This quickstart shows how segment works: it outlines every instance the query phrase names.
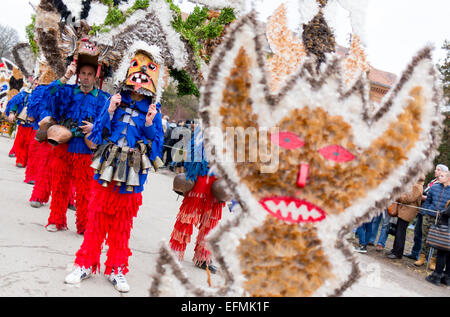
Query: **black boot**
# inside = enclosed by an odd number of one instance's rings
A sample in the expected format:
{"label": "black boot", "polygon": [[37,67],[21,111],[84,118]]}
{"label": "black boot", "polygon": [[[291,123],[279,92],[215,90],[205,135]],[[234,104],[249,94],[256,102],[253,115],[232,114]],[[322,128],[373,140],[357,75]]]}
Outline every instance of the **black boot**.
{"label": "black boot", "polygon": [[441,284],[445,285],[450,286],[450,275],[444,274],[444,275],[441,279]]}
{"label": "black boot", "polygon": [[208,268],[209,271],[213,274],[215,274],[217,271],[217,267],[210,262],[210,263],[211,264],[207,265],[206,261],[205,261],[200,264],[196,266],[198,267],[205,270]]}
{"label": "black boot", "polygon": [[441,282],[441,276],[433,272],[432,274],[426,277],[426,280],[431,283],[435,285],[440,286]]}

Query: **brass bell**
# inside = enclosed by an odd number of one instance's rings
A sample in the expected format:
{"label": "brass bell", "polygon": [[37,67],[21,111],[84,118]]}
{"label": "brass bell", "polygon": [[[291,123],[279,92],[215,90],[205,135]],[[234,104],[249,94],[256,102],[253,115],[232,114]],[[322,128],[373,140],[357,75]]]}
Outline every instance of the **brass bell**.
{"label": "brass bell", "polygon": [[143,174],[147,174],[149,169],[152,167],[151,161],[150,160],[146,154],[147,152],[147,145],[145,144],[141,141],[139,141],[139,147],[141,155],[141,157],[140,159],[142,172]]}
{"label": "brass bell", "polygon": [[100,169],[100,174],[103,174],[105,170],[108,166],[112,165],[115,159],[119,149],[120,148],[114,145],[113,147],[108,149],[109,152],[107,156],[107,159],[103,161],[102,165]]}
{"label": "brass bell", "polygon": [[96,172],[100,170],[102,164],[101,159],[103,157],[99,156],[97,157],[95,157],[91,165],[89,166],[92,167]]}
{"label": "brass bell", "polygon": [[48,116],[44,118],[39,122],[39,129],[43,131],[47,131],[51,126],[57,124],[56,120],[53,118],[49,116]]}
{"label": "brass bell", "polygon": [[119,159],[117,164],[116,167],[114,175],[113,180],[117,182],[118,186],[120,186],[120,183],[126,182],[127,178],[126,177],[126,171],[128,152],[128,148],[126,147],[124,148],[123,148],[119,156]]}
{"label": "brass bell", "polygon": [[154,169],[155,167],[155,171],[162,167],[163,165],[164,167],[164,164],[162,160],[158,157],[156,157],[156,159],[152,162],[153,164]]}
{"label": "brass bell", "polygon": [[60,125],[52,125],[47,131],[47,139],[50,144],[55,146],[61,144],[63,144],[69,142],[72,137],[72,133],[69,129],[64,126]]}
{"label": "brass bell", "polygon": [[17,117],[17,119],[25,122],[26,120],[27,122],[27,107],[24,107],[20,113]]}
{"label": "brass bell", "polygon": [[114,167],[110,165],[111,166],[107,166],[102,174],[101,173],[100,180],[103,180],[103,184],[101,184],[105,187],[107,187],[109,182],[111,182],[114,170]]}
{"label": "brass bell", "polygon": [[220,202],[224,202],[229,201],[233,198],[227,186],[226,181],[222,178],[220,178],[213,183],[211,187],[211,192],[216,199]]}
{"label": "brass bell", "polygon": [[39,129],[36,133],[35,138],[35,140],[39,142],[40,143],[46,140],[47,138],[47,131],[44,131]]}
{"label": "brass bell", "polygon": [[141,167],[144,172],[142,173],[146,174],[148,169],[152,166],[150,160],[146,154],[142,154],[141,157],[141,161],[142,167]]}
{"label": "brass bell", "polygon": [[[140,185],[139,174],[137,173],[136,172],[134,168],[130,168],[128,174],[127,180],[126,183],[127,187],[127,191],[132,191],[132,187],[138,186]],[[130,188],[131,186],[131,190],[129,190]]]}
{"label": "brass bell", "polygon": [[195,183],[191,180],[187,180],[186,178],[186,174],[184,173],[179,173],[174,177],[173,184],[173,191],[178,194],[182,196],[185,196],[188,192],[192,190],[195,185]]}
{"label": "brass bell", "polygon": [[117,166],[114,173],[113,180],[114,181],[117,183],[117,186],[120,186],[122,182],[123,183],[127,181],[126,176],[126,172],[121,170],[120,167],[121,166]]}

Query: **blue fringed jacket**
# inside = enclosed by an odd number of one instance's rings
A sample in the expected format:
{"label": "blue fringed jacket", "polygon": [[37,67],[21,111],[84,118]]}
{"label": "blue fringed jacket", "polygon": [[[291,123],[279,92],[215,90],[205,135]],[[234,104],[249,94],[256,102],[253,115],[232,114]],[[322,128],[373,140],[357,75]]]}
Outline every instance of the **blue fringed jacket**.
{"label": "blue fringed jacket", "polygon": [[[16,112],[16,118],[27,105],[28,107],[28,105],[30,101],[30,97],[31,93],[24,90],[23,90],[12,98],[11,98],[7,104],[5,111],[5,116],[9,116],[10,112]],[[30,127],[34,124],[20,122],[20,124],[25,127]],[[29,115],[28,111],[27,112]]]}
{"label": "blue fringed jacket", "polygon": [[421,207],[428,210],[421,210],[420,213],[429,215],[433,217],[436,217],[436,212],[431,212],[430,210],[437,210],[441,211],[445,209],[445,205],[450,199],[450,186],[445,186],[440,183],[434,183],[427,194],[427,198],[423,203]]}
{"label": "blue fringed jacket", "polygon": [[[110,95],[102,90],[95,88],[86,94],[82,92],[79,85],[74,85],[64,84],[58,79],[50,84],[47,91],[49,98],[41,114],[41,118],[48,116],[55,118],[59,122],[69,120],[73,121],[76,126],[80,126],[84,125],[81,121],[87,121],[94,122],[104,111],[109,105],[109,101]],[[71,129],[74,137],[69,141],[68,153],[91,154],[91,150],[87,146],[84,141],[84,136],[78,128]]]}
{"label": "blue fringed jacket", "polygon": [[[161,106],[158,102],[157,107],[158,112],[154,118],[151,126],[145,126],[146,116],[150,104],[150,100],[146,98],[140,101],[136,101],[132,100],[129,91],[124,91],[121,93],[122,101],[121,106],[117,108],[114,114],[110,115],[107,107],[103,109],[101,114],[95,122],[91,134],[88,138],[97,145],[101,145],[110,141],[117,145],[135,148],[138,141],[143,141],[144,145],[151,143],[151,151],[147,154],[152,161],[161,156],[163,145],[164,133],[162,123],[161,111],[160,110]],[[139,171],[140,186],[134,187],[134,192],[138,193],[143,191],[143,187],[148,176]],[[121,193],[131,193],[126,191],[126,184],[121,184],[119,191]],[[96,174],[94,178],[101,183],[100,179],[100,174]],[[129,169],[127,163],[127,175]]]}
{"label": "blue fringed jacket", "polygon": [[39,127],[39,123],[45,116],[45,110],[48,106],[47,104],[50,96],[49,92],[50,90],[48,85],[38,85],[32,92],[29,98],[29,102],[27,112],[28,116],[34,118],[34,122],[33,129],[38,131]]}

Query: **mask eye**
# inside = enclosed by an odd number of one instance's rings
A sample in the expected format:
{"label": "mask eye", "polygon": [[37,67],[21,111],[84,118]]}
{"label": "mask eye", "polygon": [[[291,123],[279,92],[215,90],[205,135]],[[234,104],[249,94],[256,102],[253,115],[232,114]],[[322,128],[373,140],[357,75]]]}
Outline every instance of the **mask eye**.
{"label": "mask eye", "polygon": [[282,132],[275,134],[271,135],[271,141],[276,144],[283,148],[291,150],[293,150],[304,146],[304,142],[295,134],[291,132]]}
{"label": "mask eye", "polygon": [[318,151],[325,159],[340,163],[350,162],[351,161],[355,159],[354,155],[344,148],[338,145],[333,145],[322,148]]}
{"label": "mask eye", "polygon": [[158,70],[157,69],[157,65],[153,63],[149,63],[148,66],[148,68],[152,71]]}
{"label": "mask eye", "polygon": [[131,61],[131,67],[137,67],[138,65],[138,63],[135,59]]}

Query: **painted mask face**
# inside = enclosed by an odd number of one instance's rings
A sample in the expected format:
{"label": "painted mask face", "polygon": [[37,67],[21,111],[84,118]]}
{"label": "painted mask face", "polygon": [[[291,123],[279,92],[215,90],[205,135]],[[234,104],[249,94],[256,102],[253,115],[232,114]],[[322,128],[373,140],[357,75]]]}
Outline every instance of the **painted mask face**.
{"label": "painted mask face", "polygon": [[99,54],[99,50],[95,42],[90,41],[89,38],[84,38],[80,40],[79,46],[78,53],[83,55],[98,56]]}
{"label": "painted mask face", "polygon": [[126,85],[134,86],[134,92],[142,88],[151,92],[156,95],[156,89],[160,70],[160,66],[153,61],[152,58],[145,54],[140,52],[138,52],[131,61],[127,76]]}

